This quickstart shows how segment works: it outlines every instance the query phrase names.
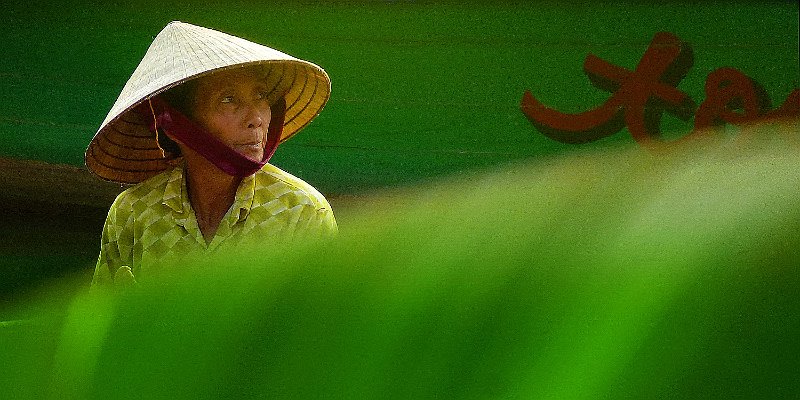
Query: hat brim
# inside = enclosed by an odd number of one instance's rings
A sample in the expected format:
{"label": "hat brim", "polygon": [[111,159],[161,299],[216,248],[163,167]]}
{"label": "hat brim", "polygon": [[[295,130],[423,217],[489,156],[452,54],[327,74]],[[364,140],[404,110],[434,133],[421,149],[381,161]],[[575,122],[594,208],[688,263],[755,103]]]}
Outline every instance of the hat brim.
{"label": "hat brim", "polygon": [[[330,97],[330,79],[323,69],[312,63],[294,58],[278,51],[220,32],[183,23],[173,22],[160,33],[131,77],[114,105],[87,148],[85,156],[86,165],[93,173],[106,180],[127,184],[138,183],[172,167],[175,160],[161,150],[154,134],[149,129],[150,122],[134,111],[137,106],[174,87],[198,78],[233,68],[258,67],[265,69],[265,80],[273,95],[283,97],[286,102],[286,112],[281,142],[288,140],[312,121],[321,111]],[[186,55],[186,47],[197,48],[198,35],[206,47],[203,51]],[[180,28],[178,33],[185,36],[176,37],[174,28]],[[208,57],[208,47],[217,50]],[[193,34],[186,38],[186,30]],[[170,63],[162,62],[169,57]]]}

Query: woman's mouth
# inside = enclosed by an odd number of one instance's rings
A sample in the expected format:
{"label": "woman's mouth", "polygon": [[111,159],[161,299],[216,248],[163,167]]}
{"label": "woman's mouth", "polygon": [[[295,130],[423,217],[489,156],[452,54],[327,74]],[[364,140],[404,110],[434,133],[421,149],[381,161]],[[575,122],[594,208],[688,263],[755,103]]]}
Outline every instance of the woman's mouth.
{"label": "woman's mouth", "polygon": [[250,142],[240,143],[235,145],[236,147],[245,148],[258,148],[262,147],[263,143],[262,141],[252,141],[254,142]]}

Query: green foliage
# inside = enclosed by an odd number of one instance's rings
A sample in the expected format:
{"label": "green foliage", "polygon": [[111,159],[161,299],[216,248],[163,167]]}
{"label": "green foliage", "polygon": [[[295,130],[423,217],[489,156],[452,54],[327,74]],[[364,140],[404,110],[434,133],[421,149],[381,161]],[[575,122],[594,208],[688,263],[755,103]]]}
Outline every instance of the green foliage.
{"label": "green foliage", "polygon": [[745,146],[727,145],[704,150],[658,154],[617,150],[541,160],[352,200],[338,212],[342,233],[334,242],[311,242],[288,247],[263,245],[233,254],[222,254],[195,264],[170,266],[177,272],[113,295],[98,293],[75,296],[66,309],[44,303],[23,319],[0,327],[2,392],[18,394],[17,398],[238,398],[570,398],[787,398],[798,393],[797,329],[800,325],[799,278],[800,162],[795,149],[751,142]]}

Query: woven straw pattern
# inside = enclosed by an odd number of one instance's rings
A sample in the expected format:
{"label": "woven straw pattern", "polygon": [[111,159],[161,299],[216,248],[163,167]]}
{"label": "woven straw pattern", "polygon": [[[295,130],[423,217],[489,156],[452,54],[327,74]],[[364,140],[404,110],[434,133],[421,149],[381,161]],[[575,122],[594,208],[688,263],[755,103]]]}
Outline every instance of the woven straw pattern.
{"label": "woven straw pattern", "polygon": [[124,183],[138,183],[172,167],[174,163],[162,155],[153,133],[148,130],[149,123],[131,109],[156,95],[183,82],[223,69],[238,67],[264,68],[267,85],[272,88],[271,98],[285,97],[287,107],[281,143],[299,131],[318,115],[330,96],[330,81],[324,70],[313,64],[293,57],[273,49],[230,35],[210,29],[176,21],[170,23],[160,32],[127,82],[87,149],[85,159],[88,168],[104,179]]}
{"label": "woven straw pattern", "polygon": [[189,201],[182,166],[165,172],[135,186],[120,194],[110,209],[102,235],[101,250],[94,276],[95,284],[110,284],[118,267],[130,266],[137,278],[146,278],[162,265],[179,263],[182,258],[200,256],[224,247],[257,241],[267,244],[280,241],[334,234],[337,228],[331,208],[322,195],[305,182],[267,163],[261,171],[244,179],[237,191],[234,203],[222,220],[212,241],[206,244]]}

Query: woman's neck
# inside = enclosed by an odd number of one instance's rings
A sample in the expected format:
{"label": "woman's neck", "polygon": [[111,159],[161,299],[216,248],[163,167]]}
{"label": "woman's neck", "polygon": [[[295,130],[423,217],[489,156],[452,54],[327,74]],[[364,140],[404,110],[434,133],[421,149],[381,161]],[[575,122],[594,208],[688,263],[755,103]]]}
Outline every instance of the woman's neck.
{"label": "woman's neck", "polygon": [[233,203],[241,179],[225,173],[203,158],[189,156],[186,161],[186,167],[187,187],[190,203],[197,219],[199,229],[207,243],[211,242],[223,218]]}

